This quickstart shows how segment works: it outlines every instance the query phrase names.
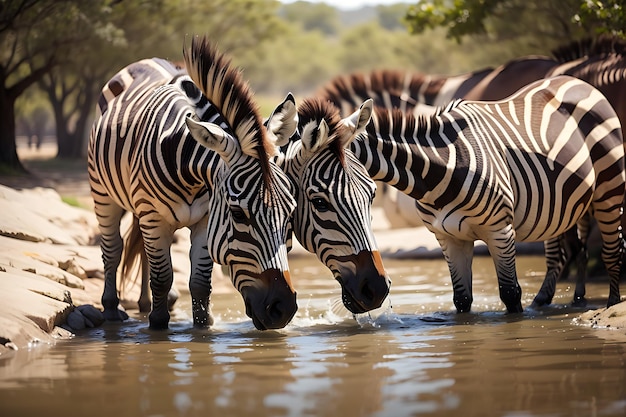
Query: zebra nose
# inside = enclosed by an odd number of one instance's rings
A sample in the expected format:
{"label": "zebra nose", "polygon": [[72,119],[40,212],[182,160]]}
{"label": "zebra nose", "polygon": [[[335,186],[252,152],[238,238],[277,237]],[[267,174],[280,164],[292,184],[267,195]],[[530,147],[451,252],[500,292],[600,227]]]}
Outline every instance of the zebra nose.
{"label": "zebra nose", "polygon": [[351,258],[352,263],[357,267],[354,270],[346,268],[341,271],[341,275],[337,279],[342,287],[342,297],[345,307],[353,313],[358,314],[366,312],[380,307],[387,296],[389,292],[390,281],[382,265],[382,261],[378,252],[361,251],[359,254]]}
{"label": "zebra nose", "polygon": [[280,300],[276,300],[267,306],[267,315],[271,323],[275,323],[288,322],[291,318],[293,314],[292,312],[292,308],[284,303]]}

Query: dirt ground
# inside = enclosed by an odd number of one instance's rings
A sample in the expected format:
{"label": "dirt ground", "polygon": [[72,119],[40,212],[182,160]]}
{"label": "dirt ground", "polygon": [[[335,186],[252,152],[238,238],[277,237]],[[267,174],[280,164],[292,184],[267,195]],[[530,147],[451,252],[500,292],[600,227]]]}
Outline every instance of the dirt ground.
{"label": "dirt ground", "polygon": [[44,140],[40,148],[29,147],[25,138],[17,138],[17,151],[21,161],[31,175],[17,176],[0,176],[0,183],[15,189],[20,189],[40,187],[53,188],[62,196],[68,198],[75,198],[80,205],[89,209],[93,204],[90,194],[87,171],[87,158],[72,160],[56,160],[57,146],[51,139]]}

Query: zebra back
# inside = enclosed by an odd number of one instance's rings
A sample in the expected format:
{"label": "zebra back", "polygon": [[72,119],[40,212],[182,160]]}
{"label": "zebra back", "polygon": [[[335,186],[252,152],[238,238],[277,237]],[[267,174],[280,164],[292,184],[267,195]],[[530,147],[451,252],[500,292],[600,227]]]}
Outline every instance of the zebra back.
{"label": "zebra back", "polygon": [[550,72],[551,76],[563,74],[573,76],[589,83],[599,90],[608,100],[616,111],[622,125],[626,125],[626,40],[610,36],[601,36],[595,39],[586,38],[554,50],[553,55],[561,63]]}

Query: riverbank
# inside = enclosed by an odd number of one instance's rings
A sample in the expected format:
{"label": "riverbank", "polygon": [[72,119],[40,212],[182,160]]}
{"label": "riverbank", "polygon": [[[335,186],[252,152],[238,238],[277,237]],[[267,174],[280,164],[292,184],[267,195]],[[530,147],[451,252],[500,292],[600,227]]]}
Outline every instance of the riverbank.
{"label": "riverbank", "polygon": [[[97,317],[88,316],[101,308],[100,301],[103,285],[103,269],[98,241],[97,224],[93,213],[84,161],[52,161],[53,149],[45,145],[39,150],[20,148],[20,155],[34,175],[26,177],[0,177],[0,295],[0,355],[37,343],[53,343],[56,338],[72,337],[72,325],[97,325]],[[376,238],[383,258],[403,258],[410,259],[441,258],[441,250],[433,235],[423,228],[391,229],[380,207],[375,207],[373,213]],[[586,312],[577,319],[580,324],[601,328],[626,329],[626,302],[610,308]],[[180,231],[172,250],[175,268],[175,287],[182,296],[188,296],[187,282],[189,271],[188,251],[189,245],[187,233]],[[219,266],[214,268],[213,289],[215,293],[234,290]],[[134,309],[139,295],[136,286],[123,293],[122,306]],[[296,244],[289,256],[313,256]],[[484,246],[477,245],[477,253],[485,252]],[[77,324],[75,318],[84,316],[88,318]]]}

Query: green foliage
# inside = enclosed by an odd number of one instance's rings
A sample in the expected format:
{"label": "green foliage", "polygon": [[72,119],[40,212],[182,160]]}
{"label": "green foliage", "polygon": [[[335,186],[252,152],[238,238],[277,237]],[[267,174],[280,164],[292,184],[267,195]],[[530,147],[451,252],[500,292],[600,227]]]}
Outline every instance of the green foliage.
{"label": "green foliage", "polygon": [[407,10],[407,5],[403,3],[399,3],[393,5],[376,7],[376,12],[378,16],[378,22],[382,28],[392,31],[397,30],[406,31],[406,28],[403,22],[403,20]]}
{"label": "green foliage", "polygon": [[623,37],[626,37],[626,12],[624,0],[611,0],[599,1],[583,1],[578,14],[574,16],[574,20],[581,25],[586,25],[595,27],[595,31],[601,34],[606,33]]}
{"label": "green foliage", "polygon": [[574,40],[582,35],[600,32],[609,32],[615,34],[622,34],[626,23],[623,0],[597,1],[585,0],[433,0],[431,1],[422,1],[410,7],[406,15],[406,20],[412,33],[422,33],[426,30],[438,27],[445,27],[447,36],[460,42],[463,37],[470,35],[493,34],[499,39],[511,38],[511,34],[520,35],[531,33],[538,39],[552,39],[555,35],[561,42]]}
{"label": "green foliage", "polygon": [[300,28],[306,32],[311,31],[319,31],[328,36],[332,36],[338,34],[340,26],[337,9],[324,3],[311,3],[304,1],[296,1],[296,2],[284,5],[279,14],[284,20],[300,26]]}
{"label": "green foliage", "polygon": [[[41,110],[47,108],[49,121],[54,118],[59,135],[65,134],[71,140],[85,142],[86,113],[91,117],[101,86],[120,68],[134,61],[155,56],[177,61],[181,61],[183,44],[196,34],[207,35],[241,67],[259,97],[265,116],[290,91],[298,95],[308,95],[337,75],[382,68],[403,69],[433,74],[453,75],[497,65],[520,55],[548,54],[553,48],[588,34],[603,32],[623,35],[625,24],[623,0],[415,0],[415,5],[399,4],[344,12],[327,4],[302,1],[284,4],[276,0],[157,0],[153,1],[127,0],[0,0],[0,68],[6,76],[5,87],[21,86],[11,92],[17,97],[22,95],[32,73],[42,69],[47,73],[38,84],[47,91],[48,99],[54,106],[42,102],[42,95],[30,92],[17,102],[17,118],[19,127],[45,124]],[[471,37],[472,42],[457,42]]]}

